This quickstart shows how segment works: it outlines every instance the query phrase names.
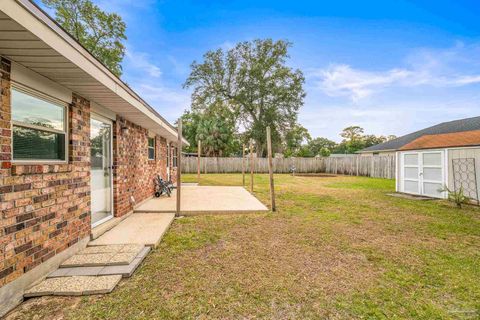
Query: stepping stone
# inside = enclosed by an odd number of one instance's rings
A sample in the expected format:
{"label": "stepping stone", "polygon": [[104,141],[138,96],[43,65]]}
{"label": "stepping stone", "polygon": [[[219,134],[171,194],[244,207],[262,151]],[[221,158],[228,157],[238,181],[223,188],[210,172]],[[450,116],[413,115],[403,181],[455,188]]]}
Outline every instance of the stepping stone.
{"label": "stepping stone", "polygon": [[79,252],[78,254],[90,254],[109,253],[114,253],[119,252],[120,249],[123,248],[123,245],[113,245],[109,246],[97,246],[87,247]]}
{"label": "stepping stone", "polygon": [[115,253],[99,253],[95,254],[77,254],[71,257],[62,263],[60,267],[73,267],[92,266],[107,265],[112,258]]}
{"label": "stepping stone", "polygon": [[121,279],[121,275],[110,275],[106,276],[79,276],[67,277],[47,278],[40,283],[27,290],[24,295],[26,297],[33,297],[49,295],[61,295],[65,296],[76,295],[87,295],[108,293],[112,291]]}
{"label": "stepping stone", "polygon": [[129,265],[142,250],[145,247],[141,245],[108,245],[106,246],[96,246],[88,247],[68,259],[61,264],[60,268],[73,267],[91,267],[96,266],[119,265]]}
{"label": "stepping stone", "polygon": [[133,260],[130,264],[126,265],[102,266],[78,267],[66,267],[60,268],[48,275],[47,278],[65,277],[74,276],[86,276],[109,275],[121,275],[124,277],[130,277],[149,253],[151,249],[150,247],[144,247],[140,252]]}
{"label": "stepping stone", "polygon": [[148,254],[151,249],[150,247],[145,247],[143,251],[128,265],[127,265],[106,266],[97,274],[100,275],[115,275],[119,274],[123,277],[130,277],[133,273],[138,267]]}

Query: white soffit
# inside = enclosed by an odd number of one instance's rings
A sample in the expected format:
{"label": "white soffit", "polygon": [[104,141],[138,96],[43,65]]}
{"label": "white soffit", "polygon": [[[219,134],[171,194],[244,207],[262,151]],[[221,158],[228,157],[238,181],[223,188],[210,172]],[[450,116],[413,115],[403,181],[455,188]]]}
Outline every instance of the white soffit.
{"label": "white soffit", "polygon": [[98,104],[127,119],[169,140],[177,141],[177,130],[164,119],[132,90],[114,75],[44,13],[28,0],[0,0],[0,55],[18,63]]}

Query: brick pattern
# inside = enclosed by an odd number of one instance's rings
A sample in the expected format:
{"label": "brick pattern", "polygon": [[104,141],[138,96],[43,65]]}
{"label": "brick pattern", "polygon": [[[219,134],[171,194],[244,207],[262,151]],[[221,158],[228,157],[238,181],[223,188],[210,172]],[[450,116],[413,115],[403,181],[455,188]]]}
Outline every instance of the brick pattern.
{"label": "brick pattern", "polygon": [[[166,158],[167,152],[167,142],[165,138],[158,136],[155,139],[155,160],[148,160],[148,130],[141,127],[118,116],[114,126],[113,142],[114,178],[114,210],[115,216],[121,216],[133,210],[133,206],[153,195],[154,191],[154,184],[153,179],[159,173],[163,179],[167,178]],[[131,197],[135,198],[133,203]],[[126,127],[126,131],[121,129]]]}
{"label": "brick pattern", "polygon": [[[0,60],[0,132],[0,178],[9,174],[9,170],[11,167],[11,126],[10,89],[10,76],[11,66],[10,62],[2,57]],[[2,187],[0,187],[0,192],[2,191]]]}
{"label": "brick pattern", "polygon": [[[69,135],[68,164],[51,164],[25,165],[12,163],[11,136],[11,91],[10,74],[11,66],[8,60],[1,58],[0,65],[0,215],[0,287],[13,280],[89,235],[91,231],[90,162],[90,103],[81,97],[73,94],[68,116]],[[136,204],[154,194],[153,179],[157,173],[166,178],[167,169],[166,165],[167,143],[161,136],[156,136],[156,160],[148,160],[148,134],[146,129],[118,117],[113,126],[114,194],[114,208],[116,217],[123,215],[134,209],[129,197],[134,196]],[[175,168],[171,168],[172,178],[175,178]],[[129,128],[125,132],[122,127]]]}
{"label": "brick pattern", "polygon": [[1,212],[0,229],[0,286],[12,281],[90,234],[90,158],[89,127],[90,109],[89,102],[77,96],[72,96],[72,103],[69,107],[69,164],[43,165],[30,165],[12,164],[11,137],[11,124],[10,81],[9,77],[10,63],[2,58],[1,65],[1,120],[0,125],[1,135],[0,208]]}

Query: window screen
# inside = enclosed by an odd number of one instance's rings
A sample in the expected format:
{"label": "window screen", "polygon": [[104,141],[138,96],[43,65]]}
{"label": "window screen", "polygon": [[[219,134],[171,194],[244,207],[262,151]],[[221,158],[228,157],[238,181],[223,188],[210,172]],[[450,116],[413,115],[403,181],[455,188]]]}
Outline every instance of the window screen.
{"label": "window screen", "polygon": [[177,149],[174,145],[173,149],[173,153],[172,160],[173,167],[177,167]]}
{"label": "window screen", "polygon": [[150,138],[149,136],[148,141],[148,159],[150,160],[154,160],[155,158],[155,138]]}
{"label": "window screen", "polygon": [[13,88],[12,93],[12,109],[13,131],[13,160],[66,160],[66,138],[65,107],[38,98],[17,90]]}

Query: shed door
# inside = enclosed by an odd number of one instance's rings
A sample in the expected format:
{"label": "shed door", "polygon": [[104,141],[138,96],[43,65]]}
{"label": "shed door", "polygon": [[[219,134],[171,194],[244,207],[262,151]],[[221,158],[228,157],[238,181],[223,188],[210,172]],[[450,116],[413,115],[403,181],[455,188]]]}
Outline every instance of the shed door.
{"label": "shed door", "polygon": [[443,159],[444,161],[443,151],[436,152],[421,152],[421,170],[420,174],[422,183],[422,194],[429,196],[443,198],[443,192],[439,191],[444,188],[444,170]]}
{"label": "shed door", "polygon": [[444,168],[444,155],[443,151],[427,151],[423,152],[407,152],[402,154],[402,192],[441,198],[445,197],[443,192],[438,191],[443,188],[445,183]]}
{"label": "shed door", "polygon": [[403,153],[402,156],[402,160],[403,165],[402,170],[402,187],[403,185],[402,191],[406,193],[417,194],[421,194],[420,170],[419,159],[420,158],[419,153]]}

